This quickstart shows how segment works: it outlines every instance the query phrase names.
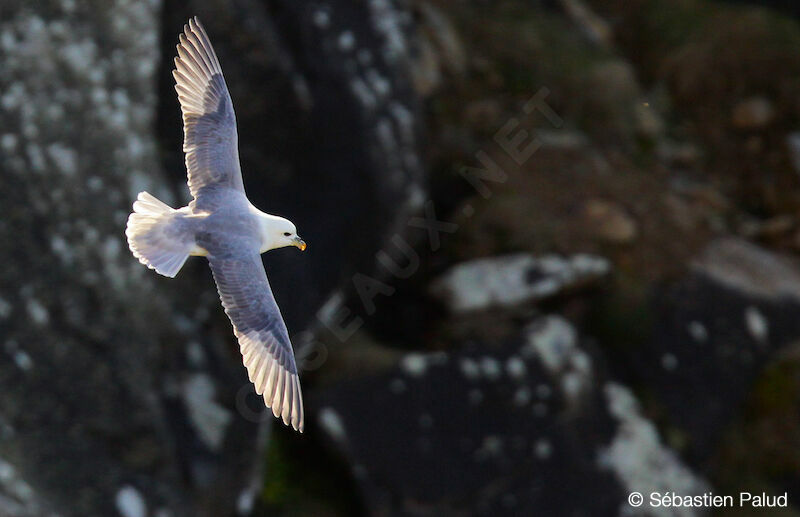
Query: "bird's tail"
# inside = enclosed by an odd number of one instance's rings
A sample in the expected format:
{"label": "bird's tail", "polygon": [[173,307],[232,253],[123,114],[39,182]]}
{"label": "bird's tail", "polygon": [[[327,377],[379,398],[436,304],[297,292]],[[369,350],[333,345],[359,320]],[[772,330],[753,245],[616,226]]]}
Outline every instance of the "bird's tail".
{"label": "bird's tail", "polygon": [[161,274],[168,277],[175,277],[187,259],[194,243],[181,234],[180,221],[178,211],[170,207],[147,192],[140,192],[133,206],[133,211],[128,218],[126,230],[126,236],[131,252],[141,263]]}

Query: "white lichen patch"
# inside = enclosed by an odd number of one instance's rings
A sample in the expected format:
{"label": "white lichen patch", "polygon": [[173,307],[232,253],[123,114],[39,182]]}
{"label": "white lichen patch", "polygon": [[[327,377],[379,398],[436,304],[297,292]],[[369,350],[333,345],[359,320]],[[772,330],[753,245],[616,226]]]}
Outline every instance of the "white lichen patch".
{"label": "white lichen patch", "polygon": [[526,332],[526,342],[520,350],[520,356],[527,358],[537,358],[555,379],[559,379],[561,389],[569,399],[574,400],[590,389],[593,375],[591,359],[587,353],[579,347],[576,330],[565,320],[557,316],[548,316],[540,319],[527,327]]}
{"label": "white lichen patch", "polygon": [[30,371],[33,367],[33,360],[27,352],[23,351],[18,351],[12,355],[15,363],[20,369],[24,371]]}
{"label": "white lichen patch", "polygon": [[687,330],[692,339],[698,343],[705,343],[708,339],[708,332],[706,326],[701,322],[694,320],[687,325]]}
{"label": "white lichen patch", "polygon": [[356,42],[354,34],[350,31],[345,31],[340,34],[337,40],[337,44],[339,49],[343,52],[347,52],[351,51],[355,48]]}
{"label": "white lichen patch", "polygon": [[500,362],[496,359],[492,357],[488,356],[483,356],[480,361],[480,368],[483,375],[487,380],[493,381],[499,379],[502,373]]}
{"label": "white lichen patch", "polygon": [[65,44],[61,49],[61,57],[63,61],[71,70],[71,72],[80,75],[87,75],[97,58],[97,46],[90,38],[78,41]]}
{"label": "white lichen patch", "polygon": [[495,458],[499,457],[503,454],[504,446],[503,440],[498,435],[487,435],[483,440],[480,447],[474,452],[474,459],[479,462],[484,461],[491,458]]}
{"label": "white lichen patch", "polygon": [[38,173],[42,173],[47,170],[47,165],[43,151],[37,144],[29,143],[26,147],[26,153],[31,170]]}
{"label": "white lichen patch", "polygon": [[4,299],[5,298],[0,297],[0,319],[6,319],[10,316],[12,311],[12,307],[11,303]]}
{"label": "white lichen patch", "polygon": [[366,79],[372,90],[379,99],[385,97],[391,92],[391,83],[375,69],[372,68],[366,71]]}
{"label": "white lichen patch", "polygon": [[194,374],[183,383],[181,393],[189,414],[190,420],[201,441],[212,451],[220,451],[227,428],[231,421],[232,417],[229,411],[215,401],[215,388],[212,380],[207,374]]}
{"label": "white lichen patch", "polygon": [[251,514],[255,505],[256,498],[258,491],[256,487],[250,486],[240,492],[237,498],[236,506],[238,514],[243,516]]}
{"label": "white lichen patch", "polygon": [[327,29],[330,25],[330,16],[327,11],[322,9],[318,9],[313,13],[312,17],[312,21],[315,26],[321,29]]}
{"label": "white lichen patch", "polygon": [[189,364],[194,367],[199,368],[203,366],[206,361],[206,357],[205,353],[201,344],[196,341],[192,341],[187,344],[186,349],[186,354]]}
{"label": "white lichen patch", "polygon": [[550,458],[552,454],[552,445],[549,440],[543,438],[540,439],[534,444],[533,451],[535,457],[541,460],[545,460]]}
{"label": "white lichen patch", "polygon": [[371,18],[373,25],[384,40],[383,51],[384,56],[389,62],[393,62],[408,54],[408,46],[403,28],[404,26],[404,19],[401,12],[395,8],[390,0],[369,0],[368,4],[371,12]]}
{"label": "white lichen patch", "polygon": [[577,334],[574,328],[564,319],[556,316],[547,316],[528,328],[526,342],[519,352],[526,357],[537,357],[550,372],[558,372],[565,368],[577,347]]}
{"label": "white lichen patch", "polygon": [[466,357],[460,359],[459,363],[459,367],[461,372],[465,378],[471,381],[478,380],[480,377],[480,365],[474,360]]}
{"label": "white lichen patch", "polygon": [[33,489],[20,475],[16,468],[10,463],[0,457],[0,491],[3,495],[10,496],[17,503],[21,510],[30,513],[20,513],[23,515],[39,515],[40,511],[36,502],[35,493]]}
{"label": "white lichen patch", "polygon": [[583,375],[574,371],[569,371],[562,374],[561,385],[562,390],[569,400],[573,400],[578,399],[587,387],[586,381]]}
{"label": "white lichen patch", "polygon": [[764,344],[768,341],[769,325],[768,321],[761,311],[756,306],[749,306],[745,309],[744,318],[746,327],[751,337],[760,344]]}
{"label": "white lichen patch", "polygon": [[369,87],[365,81],[360,78],[355,78],[350,81],[350,89],[358,101],[367,109],[373,109],[378,105],[378,100],[374,92]]}
{"label": "white lichen patch", "polygon": [[0,147],[6,152],[11,152],[15,150],[17,146],[18,139],[16,135],[11,133],[5,133],[0,138]]}
{"label": "white lichen patch", "polygon": [[34,298],[29,298],[26,303],[26,307],[28,315],[33,323],[39,326],[43,326],[47,324],[50,318],[48,309],[40,302]]}
{"label": "white lichen patch", "polygon": [[344,424],[340,416],[333,408],[325,407],[319,413],[318,417],[320,426],[333,439],[338,442],[343,443],[347,442],[347,436]]}
{"label": "white lichen patch", "polygon": [[110,236],[103,241],[101,248],[101,253],[104,260],[108,262],[114,262],[119,256],[122,250],[122,244],[121,239]]}
{"label": "white lichen patch", "polygon": [[496,308],[509,308],[525,303],[540,300],[594,280],[608,273],[610,266],[606,259],[588,255],[577,255],[568,259],[556,256],[537,257],[527,254],[516,254],[507,256],[473,260],[454,266],[433,282],[430,290],[431,294],[443,301],[452,312],[459,313]]}
{"label": "white lichen patch", "polygon": [[95,193],[100,191],[103,187],[104,183],[102,179],[98,176],[90,176],[87,180],[86,184],[90,191]]}
{"label": "white lichen patch", "polygon": [[50,240],[50,247],[52,252],[66,265],[72,265],[74,258],[74,254],[72,249],[69,245],[64,237],[60,235],[53,235]]}
{"label": "white lichen patch", "polygon": [[[414,117],[411,111],[404,105],[396,101],[390,103],[389,110],[399,129],[399,133],[404,144],[408,145],[412,145],[414,141]],[[388,91],[384,93],[388,95]]]}
{"label": "white lichen patch", "polygon": [[414,353],[410,353],[403,357],[400,362],[401,369],[408,375],[412,377],[419,377],[424,376],[430,365],[443,364],[448,360],[446,354],[442,353],[432,353],[428,354]]}
{"label": "white lichen patch", "polygon": [[[643,494],[673,492],[682,496],[699,495],[709,490],[707,483],[684,466],[673,452],[662,444],[654,425],[640,414],[638,403],[630,391],[619,384],[609,383],[604,386],[604,392],[610,414],[618,423],[618,428],[612,442],[607,446],[598,451],[597,462],[600,467],[612,471],[627,492],[635,491]],[[647,506],[647,513],[636,513],[632,515],[652,515],[658,517],[687,517],[697,515],[694,508],[678,507],[663,507]],[[626,501],[620,508],[620,515],[630,515],[631,508]]]}
{"label": "white lichen patch", "polygon": [[147,517],[147,506],[144,498],[140,492],[135,488],[129,485],[125,485],[116,492],[115,499],[115,504],[117,509],[122,517]]}
{"label": "white lichen patch", "polygon": [[381,118],[376,125],[376,133],[378,142],[381,148],[388,153],[387,158],[392,169],[398,173],[388,179],[399,185],[402,179],[400,164],[396,159],[398,148],[394,130],[391,121],[385,118]]}
{"label": "white lichen patch", "polygon": [[413,377],[419,377],[425,374],[428,364],[424,355],[420,354],[409,354],[401,360],[401,367],[404,372]]}
{"label": "white lichen patch", "polygon": [[516,356],[511,356],[506,362],[505,368],[507,373],[509,377],[515,380],[521,380],[525,378],[527,373],[527,368],[525,362],[521,358]]}
{"label": "white lichen patch", "polygon": [[661,364],[664,370],[670,372],[674,371],[678,368],[679,364],[677,357],[671,353],[667,353],[661,356]]}

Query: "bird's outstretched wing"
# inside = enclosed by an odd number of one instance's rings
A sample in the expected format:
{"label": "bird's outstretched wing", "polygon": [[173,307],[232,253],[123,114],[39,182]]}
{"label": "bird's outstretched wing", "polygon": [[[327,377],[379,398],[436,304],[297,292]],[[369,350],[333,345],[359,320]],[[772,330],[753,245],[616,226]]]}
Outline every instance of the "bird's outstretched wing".
{"label": "bird's outstretched wing", "polygon": [[229,188],[244,191],[238,153],[238,140],[235,116],[231,99],[216,55],[205,31],[196,18],[191,18],[180,36],[173,74],[183,116],[185,161],[188,175],[188,184],[196,206],[213,205],[215,197],[202,195],[207,191]]}
{"label": "bird's outstretched wing", "polygon": [[259,395],[263,395],[264,401],[276,417],[281,417],[286,425],[291,424],[294,429],[302,432],[304,427],[304,416],[301,390],[293,352],[286,327],[272,293],[257,247],[224,246],[225,248],[209,245],[209,261],[223,306],[232,323],[249,377]]}

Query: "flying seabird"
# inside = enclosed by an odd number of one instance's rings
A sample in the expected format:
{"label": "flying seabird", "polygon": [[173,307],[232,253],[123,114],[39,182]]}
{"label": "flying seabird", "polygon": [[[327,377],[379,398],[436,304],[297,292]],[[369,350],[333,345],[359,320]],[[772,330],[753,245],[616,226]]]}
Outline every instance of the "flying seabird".
{"label": "flying seabird", "polygon": [[262,212],[249,202],[244,189],[238,153],[236,121],[232,103],[217,56],[204,29],[197,18],[191,18],[180,36],[173,74],[183,117],[185,162],[192,201],[188,206],[174,209],[146,192],[139,193],[127,222],[126,235],[130,250],[141,263],[167,277],[174,277],[190,255],[207,257],[225,311],[231,321],[250,380],[274,415],[302,433],[304,427],[303,402],[296,364],[287,329],[272,293],[260,255],[269,250],[289,246],[305,250],[306,244],[298,235],[295,225],[287,219]]}

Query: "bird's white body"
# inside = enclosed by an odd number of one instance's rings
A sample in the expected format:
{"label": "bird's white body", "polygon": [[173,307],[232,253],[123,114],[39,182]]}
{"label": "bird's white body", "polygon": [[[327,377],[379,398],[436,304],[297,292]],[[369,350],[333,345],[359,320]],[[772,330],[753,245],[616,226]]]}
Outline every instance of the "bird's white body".
{"label": "bird's white body", "polygon": [[[265,213],[249,203],[248,211],[251,214],[259,229],[261,245],[259,252],[264,253],[271,250],[285,247],[297,245],[296,239],[297,233],[295,225],[289,220],[279,216]],[[188,206],[180,209],[177,211],[189,214],[189,216],[200,220],[208,216],[208,213],[201,212],[196,214],[192,213],[191,208]],[[195,244],[189,252],[189,256],[208,256],[208,251]]]}
{"label": "bird's white body", "polygon": [[[146,192],[142,192],[134,204],[126,232],[132,252],[144,264],[165,276],[174,277],[188,256],[209,256],[208,250],[198,244],[195,236],[201,232],[226,232],[251,236],[259,242],[259,253],[289,246],[296,246],[305,249],[305,243],[298,237],[295,225],[287,219],[260,211],[242,194],[232,193],[227,196],[237,200],[227,204],[223,213],[196,209],[190,205],[175,210]],[[148,253],[148,249],[158,249],[158,254]],[[232,219],[238,224],[230,225]]]}

